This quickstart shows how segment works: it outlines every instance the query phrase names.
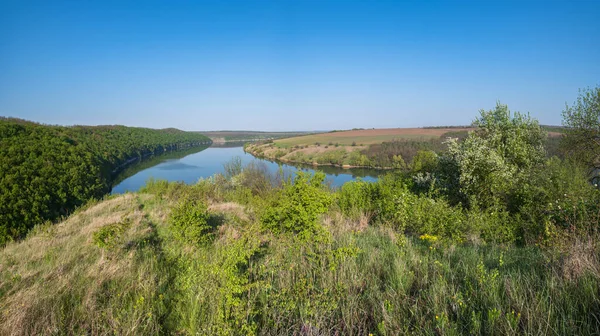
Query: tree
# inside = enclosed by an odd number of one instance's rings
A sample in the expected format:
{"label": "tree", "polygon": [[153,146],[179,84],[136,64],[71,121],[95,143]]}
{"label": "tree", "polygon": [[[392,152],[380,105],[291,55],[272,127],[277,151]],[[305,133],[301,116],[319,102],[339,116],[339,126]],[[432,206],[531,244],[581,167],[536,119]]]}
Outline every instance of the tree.
{"label": "tree", "polygon": [[572,159],[585,165],[592,173],[592,179],[599,179],[600,171],[600,86],[593,89],[587,89],[581,90],[576,102],[571,106],[566,105],[566,107],[562,114],[563,118],[563,125],[567,127],[566,136],[563,137],[563,147]]}
{"label": "tree", "polygon": [[466,202],[468,199],[483,207],[488,207],[499,201],[506,203],[506,198],[514,187],[518,185],[529,170],[543,163],[545,156],[543,145],[545,135],[537,121],[528,115],[517,112],[511,114],[507,106],[497,103],[496,108],[488,111],[480,110],[480,116],[473,123],[477,129],[469,134],[465,140],[459,143],[455,138],[448,141],[449,156],[443,160],[448,167],[455,167],[457,171],[446,174],[445,181],[449,189],[458,187],[460,190],[448,190],[450,194],[458,195],[458,201]]}

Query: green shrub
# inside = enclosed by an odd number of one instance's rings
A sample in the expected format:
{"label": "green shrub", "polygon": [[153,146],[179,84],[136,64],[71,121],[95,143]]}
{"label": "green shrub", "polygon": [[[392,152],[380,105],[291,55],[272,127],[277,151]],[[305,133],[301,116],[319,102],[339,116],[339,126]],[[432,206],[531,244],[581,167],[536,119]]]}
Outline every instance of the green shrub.
{"label": "green shrub", "polygon": [[373,210],[372,201],[369,196],[371,193],[370,189],[375,188],[372,183],[357,179],[359,180],[344,183],[338,192],[337,203],[340,209],[345,216],[355,219],[364,212],[369,212]]}
{"label": "green shrub", "polygon": [[406,232],[418,235],[429,234],[458,242],[463,241],[470,230],[467,224],[465,215],[460,207],[452,207],[444,199],[434,199],[423,195],[405,194],[404,197],[399,197],[397,201],[399,214],[396,216],[405,220],[404,226]]}
{"label": "green shrub", "polygon": [[323,182],[326,176],[323,172],[317,172],[313,175],[303,172],[297,172],[296,176],[293,183],[287,183],[284,187],[280,194],[269,208],[267,208],[261,218],[261,222],[264,227],[275,233],[294,233],[300,236],[308,239],[314,235],[321,233],[323,229],[317,221],[320,215],[326,212],[332,202],[332,194],[327,191]]}
{"label": "green shrub", "polygon": [[413,158],[411,166],[412,173],[427,172],[432,172],[436,169],[438,162],[438,155],[434,151],[426,150],[419,150]]}
{"label": "green shrub", "polygon": [[246,234],[229,244],[215,244],[206,249],[201,249],[191,258],[181,258],[179,262],[183,266],[176,282],[177,287],[181,297],[175,304],[172,314],[176,316],[189,335],[255,335],[257,326],[254,317],[260,313],[255,306],[251,305],[249,292],[257,287],[257,283],[253,282],[248,273],[248,267],[253,256],[260,252],[259,238],[251,234]]}
{"label": "green shrub", "polygon": [[561,229],[577,230],[586,233],[599,229],[600,193],[594,186],[589,183],[585,169],[574,163],[554,158],[547,161],[544,166],[530,174],[527,179],[516,188],[510,199],[509,208],[511,212],[519,214],[524,220],[525,225],[522,231],[523,239],[531,242],[545,238],[548,225]]}
{"label": "green shrub", "polygon": [[501,243],[499,244],[513,243],[520,240],[520,235],[522,227],[522,221],[520,216],[511,214],[499,205],[483,210],[476,207],[469,210],[467,214],[467,220],[470,227],[478,230],[480,238],[489,243]]}
{"label": "green shrub", "polygon": [[131,224],[130,220],[125,220],[120,222],[107,225],[104,226],[95,232],[93,234],[92,240],[97,247],[108,249],[114,247],[117,240],[126,230]]}
{"label": "green shrub", "polygon": [[241,157],[237,156],[235,156],[229,161],[223,164],[225,177],[229,179],[232,177],[240,174],[242,170],[242,162]]}
{"label": "green shrub", "polygon": [[201,201],[185,199],[176,206],[173,209],[170,215],[169,222],[170,228],[176,238],[187,243],[198,244],[205,244],[211,241],[214,235],[213,228],[209,223],[209,219],[210,217],[205,203]]}

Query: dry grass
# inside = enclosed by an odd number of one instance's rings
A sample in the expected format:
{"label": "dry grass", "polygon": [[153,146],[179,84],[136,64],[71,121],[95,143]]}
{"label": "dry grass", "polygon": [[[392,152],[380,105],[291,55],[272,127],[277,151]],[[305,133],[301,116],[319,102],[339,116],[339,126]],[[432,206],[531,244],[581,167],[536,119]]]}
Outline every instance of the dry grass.
{"label": "dry grass", "polygon": [[600,242],[597,237],[586,236],[582,237],[577,236],[567,243],[567,244],[563,251],[562,269],[563,277],[574,281],[586,274],[592,274],[595,278],[600,278]]}
{"label": "dry grass", "polygon": [[363,231],[368,228],[372,215],[365,213],[361,213],[354,219],[343,216],[340,212],[335,212],[327,215],[323,217],[322,222],[325,227],[332,233],[336,235],[347,233],[358,233]]}
{"label": "dry grass", "polygon": [[[135,330],[144,319],[143,315],[124,320],[119,311],[106,303],[119,298],[110,296],[117,293],[106,293],[107,287],[118,284],[128,287],[148,286],[153,277],[145,266],[136,265],[136,250],[127,248],[149,236],[151,229],[144,222],[144,215],[133,194],[128,194],[103,202],[73,216],[61,223],[38,233],[21,242],[11,243],[0,251],[0,335],[25,335],[62,333],[71,334],[86,333],[90,331],[94,334],[113,334],[117,331]],[[127,220],[132,223],[120,239],[122,245],[113,252],[95,246],[92,237],[101,227]],[[139,284],[126,283],[131,279],[136,279],[141,276]]]}
{"label": "dry grass", "polygon": [[246,210],[244,206],[237,203],[231,202],[227,202],[223,203],[219,203],[211,204],[208,208],[209,211],[224,214],[230,214],[242,220],[247,221],[249,220]]}

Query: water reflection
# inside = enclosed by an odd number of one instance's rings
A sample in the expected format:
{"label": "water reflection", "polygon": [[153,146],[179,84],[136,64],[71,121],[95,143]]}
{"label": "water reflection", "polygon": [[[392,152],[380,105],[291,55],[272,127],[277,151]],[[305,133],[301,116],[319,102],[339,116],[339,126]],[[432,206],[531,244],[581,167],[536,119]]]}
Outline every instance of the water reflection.
{"label": "water reflection", "polygon": [[382,171],[361,168],[345,169],[339,167],[325,166],[316,167],[304,164],[283,164],[263,159],[258,159],[247,153],[239,146],[233,147],[214,145],[208,148],[202,147],[178,152],[174,152],[150,158],[132,166],[121,173],[117,178],[111,193],[113,194],[139,190],[150,178],[184,182],[190,184],[197,182],[201,178],[206,178],[218,173],[224,173],[223,164],[236,157],[240,157],[243,165],[253,162],[264,164],[268,172],[274,174],[281,170],[290,175],[299,170],[313,172],[317,169],[327,174],[328,183],[334,187],[339,187],[344,183],[359,178],[370,181],[375,181]]}

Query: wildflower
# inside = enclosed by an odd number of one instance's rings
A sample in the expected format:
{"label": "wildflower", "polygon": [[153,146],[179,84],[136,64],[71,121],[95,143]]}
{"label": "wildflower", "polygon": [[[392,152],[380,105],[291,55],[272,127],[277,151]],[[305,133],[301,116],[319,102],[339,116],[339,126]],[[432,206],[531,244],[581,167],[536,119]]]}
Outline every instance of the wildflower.
{"label": "wildflower", "polygon": [[419,237],[421,240],[430,242],[434,242],[438,240],[438,237],[436,236],[431,235],[427,234],[424,234]]}

